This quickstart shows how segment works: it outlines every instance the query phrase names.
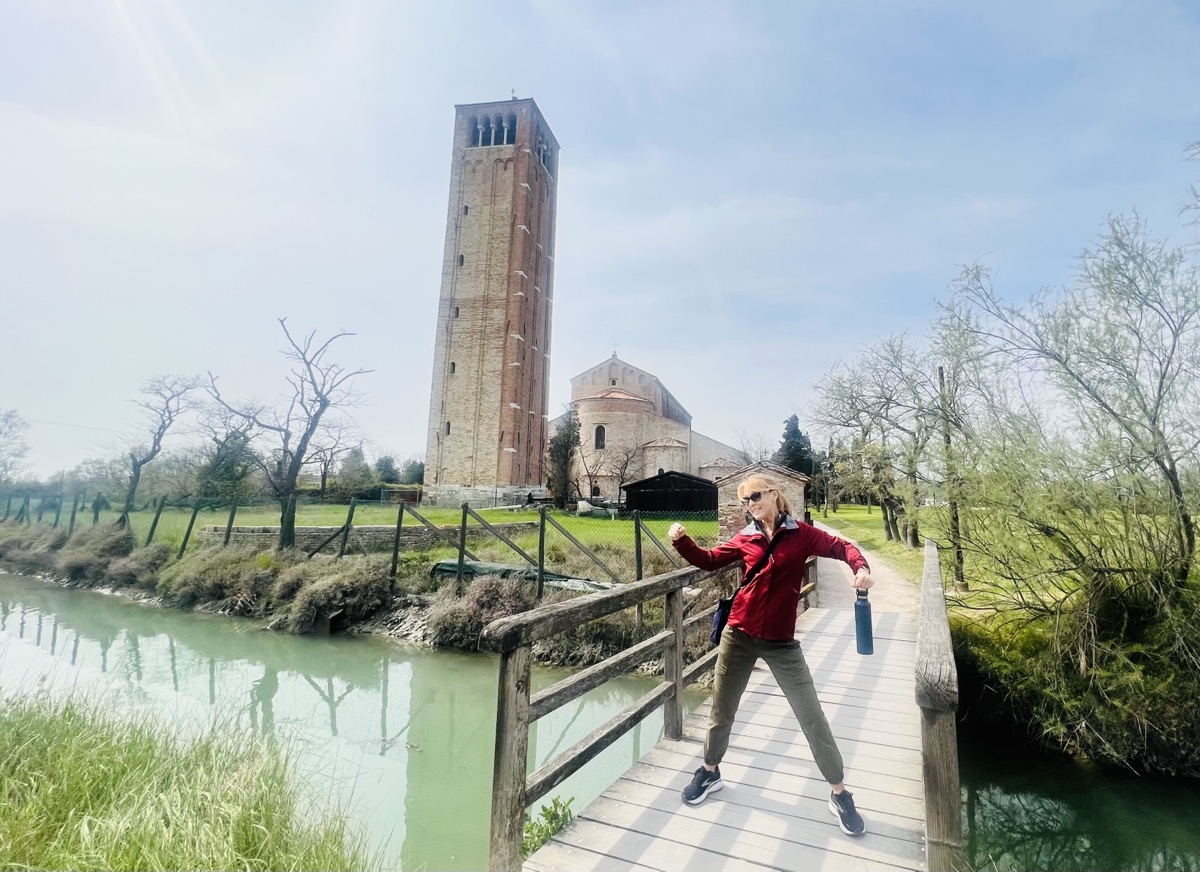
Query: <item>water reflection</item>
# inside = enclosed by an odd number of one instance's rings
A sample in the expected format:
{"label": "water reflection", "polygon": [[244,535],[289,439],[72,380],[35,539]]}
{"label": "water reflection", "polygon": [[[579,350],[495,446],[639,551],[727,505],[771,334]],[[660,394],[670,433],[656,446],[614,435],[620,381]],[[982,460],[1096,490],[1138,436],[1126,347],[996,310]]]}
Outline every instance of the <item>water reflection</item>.
{"label": "water reflection", "polygon": [[[287,738],[314,797],[346,807],[367,826],[373,840],[403,868],[472,869],[486,866],[498,664],[492,656],[430,651],[370,638],[297,638],[262,630],[252,621],[162,609],[88,591],[63,590],[34,580],[0,575],[0,688],[5,692],[80,692],[124,711],[147,711],[189,727],[229,721],[255,733]],[[607,685],[539,721],[530,732],[531,770],[570,746],[656,683],[654,679],[630,679]],[[660,738],[662,716],[649,719],[562,784],[553,796],[574,797],[576,810],[586,804]],[[566,673],[535,669],[534,687],[545,687]]]}
{"label": "water reflection", "polygon": [[1200,784],[1178,780],[1146,779],[1075,764],[1070,761],[1018,753],[968,737],[960,744],[968,853],[972,868],[1007,870],[1106,870],[1129,872],[1148,870],[1194,870],[1200,868],[1200,829],[1194,824],[1200,814]]}

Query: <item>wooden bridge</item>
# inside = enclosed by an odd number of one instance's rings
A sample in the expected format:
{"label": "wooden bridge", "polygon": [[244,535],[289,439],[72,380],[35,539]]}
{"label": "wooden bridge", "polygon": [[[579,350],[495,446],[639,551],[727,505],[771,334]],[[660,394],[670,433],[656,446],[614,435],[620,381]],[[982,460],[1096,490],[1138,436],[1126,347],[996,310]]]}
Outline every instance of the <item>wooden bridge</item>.
{"label": "wooden bridge", "polygon": [[[818,772],[796,720],[765,665],[757,667],[743,699],[722,771],[725,788],[695,807],[681,803],[680,792],[701,760],[708,704],[682,722],[681,689],[712,666],[715,652],[683,670],[678,638],[712,611],[683,622],[681,589],[708,576],[696,569],[685,569],[495,622],[484,631],[484,644],[501,653],[490,867],[494,870],[740,870],[944,870],[964,868],[954,716],[957,689],[936,548],[928,542],[920,614],[875,614],[875,654],[866,657],[855,654],[852,609],[813,609],[802,614],[797,629],[823,705],[845,759],[847,782],[868,825],[862,838],[844,836],[828,808],[829,787]],[[529,644],[563,629],[659,595],[667,596],[667,629],[623,653],[531,697],[528,690]],[[521,836],[525,810],[659,705],[664,706],[664,739],[543,847],[522,863]],[[664,682],[628,709],[526,778],[528,723],[649,657],[664,656]]]}

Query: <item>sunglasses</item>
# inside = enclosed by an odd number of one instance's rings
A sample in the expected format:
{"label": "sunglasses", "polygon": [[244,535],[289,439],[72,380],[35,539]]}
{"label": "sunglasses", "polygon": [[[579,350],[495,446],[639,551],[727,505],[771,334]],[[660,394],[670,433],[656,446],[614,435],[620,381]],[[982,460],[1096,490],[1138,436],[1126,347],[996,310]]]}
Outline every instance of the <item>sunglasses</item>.
{"label": "sunglasses", "polygon": [[746,497],[741,498],[740,502],[746,506],[758,502],[762,497],[764,493],[757,491],[747,495]]}

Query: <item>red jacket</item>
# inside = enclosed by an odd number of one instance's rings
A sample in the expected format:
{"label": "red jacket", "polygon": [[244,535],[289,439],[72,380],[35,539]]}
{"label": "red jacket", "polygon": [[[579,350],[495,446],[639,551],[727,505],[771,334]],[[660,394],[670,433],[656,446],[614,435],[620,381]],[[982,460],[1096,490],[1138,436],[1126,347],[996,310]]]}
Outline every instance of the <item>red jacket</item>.
{"label": "red jacket", "polygon": [[[727,624],[759,639],[778,641],[794,639],[799,594],[804,583],[806,559],[811,556],[841,559],[855,572],[868,565],[860,551],[851,543],[785,516],[784,521],[775,534],[779,539],[766,563],[737,595]],[[742,561],[743,574],[751,569],[765,552],[769,539],[752,523],[712,550],[701,549],[689,536],[682,536],[672,544],[683,558],[696,567],[711,571]]]}

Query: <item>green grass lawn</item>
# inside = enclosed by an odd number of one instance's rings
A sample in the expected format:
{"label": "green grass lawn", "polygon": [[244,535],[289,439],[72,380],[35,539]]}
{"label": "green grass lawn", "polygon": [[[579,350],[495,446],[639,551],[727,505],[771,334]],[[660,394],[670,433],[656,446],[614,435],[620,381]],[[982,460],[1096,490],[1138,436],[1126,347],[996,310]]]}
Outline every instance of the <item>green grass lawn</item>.
{"label": "green grass lawn", "polygon": [[813,519],[837,530],[839,534],[857,543],[860,547],[876,554],[892,569],[907,578],[916,581],[921,579],[924,563],[924,549],[907,549],[901,543],[886,540],[881,512],[876,506],[869,512],[866,506],[842,503],[837,513],[830,511],[827,517],[818,511],[813,511]]}

